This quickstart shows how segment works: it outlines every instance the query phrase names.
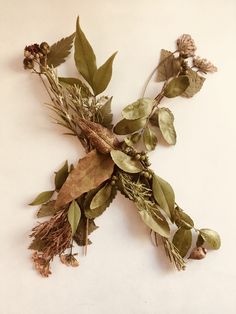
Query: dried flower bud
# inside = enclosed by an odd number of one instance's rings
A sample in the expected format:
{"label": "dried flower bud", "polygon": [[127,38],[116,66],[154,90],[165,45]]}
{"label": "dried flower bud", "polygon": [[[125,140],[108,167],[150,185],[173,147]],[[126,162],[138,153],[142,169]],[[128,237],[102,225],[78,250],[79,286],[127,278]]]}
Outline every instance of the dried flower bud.
{"label": "dried flower bud", "polygon": [[195,259],[199,260],[205,258],[205,257],[207,253],[207,252],[206,248],[199,246],[201,247],[197,247],[193,249],[189,257],[189,259]]}
{"label": "dried flower bud", "polygon": [[50,269],[50,265],[49,261],[44,258],[43,255],[36,252],[34,252],[32,256],[32,259],[34,263],[34,265],[37,271],[44,277],[48,277],[51,273]]}
{"label": "dried flower bud", "polygon": [[195,43],[191,36],[187,34],[183,34],[180,38],[177,39],[177,44],[178,50],[183,57],[189,57],[194,56],[195,52],[197,48],[196,49]]}
{"label": "dried flower bud", "polygon": [[217,72],[217,67],[215,66],[210,62],[206,59],[205,58],[203,59],[199,57],[195,57],[193,60],[193,65],[199,69],[199,71],[206,73],[208,72],[210,73]]}
{"label": "dried flower bud", "polygon": [[47,42],[43,42],[40,44],[40,48],[43,54],[46,55],[50,52],[50,47],[48,43]]}
{"label": "dried flower bud", "polygon": [[27,69],[32,69],[34,67],[33,60],[26,58],[23,60],[24,68]]}
{"label": "dried flower bud", "polygon": [[77,267],[79,266],[79,262],[78,261],[74,256],[73,254],[63,254],[65,255],[60,255],[60,258],[61,262],[67,266]]}

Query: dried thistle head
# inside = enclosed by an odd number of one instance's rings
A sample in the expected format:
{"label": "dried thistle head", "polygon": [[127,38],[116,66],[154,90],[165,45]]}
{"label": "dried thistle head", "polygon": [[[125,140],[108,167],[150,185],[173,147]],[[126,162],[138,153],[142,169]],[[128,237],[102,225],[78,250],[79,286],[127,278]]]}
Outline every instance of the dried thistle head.
{"label": "dried thistle head", "polygon": [[177,46],[178,50],[182,56],[189,57],[191,57],[195,55],[196,48],[195,43],[191,36],[188,34],[184,34],[178,38],[177,41]]}
{"label": "dried thistle head", "polygon": [[204,58],[196,57],[193,60],[193,65],[199,69],[199,71],[203,72],[204,73],[212,73],[217,72],[217,67],[212,64],[211,62]]}
{"label": "dried thistle head", "polygon": [[61,262],[67,266],[77,267],[79,266],[79,262],[78,261],[74,256],[76,254],[62,254],[64,255],[60,255],[60,258]]}

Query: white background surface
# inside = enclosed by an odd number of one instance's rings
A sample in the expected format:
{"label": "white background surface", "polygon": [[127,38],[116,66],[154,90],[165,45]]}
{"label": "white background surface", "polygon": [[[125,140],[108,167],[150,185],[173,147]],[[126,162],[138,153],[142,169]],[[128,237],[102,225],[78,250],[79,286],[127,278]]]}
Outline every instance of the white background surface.
{"label": "white background surface", "polygon": [[[236,278],[235,249],[236,232],[235,227],[235,159],[236,155],[235,126],[235,64],[236,2],[232,0],[181,0],[177,1],[163,0],[101,0],[97,1],[87,0],[63,1],[59,0],[21,1],[0,1],[0,55],[1,77],[0,147],[1,161],[0,165],[1,195],[0,222],[0,314],[109,314],[181,314],[219,314],[223,312],[229,314],[236,312],[235,283]],[[50,43],[73,32],[77,14],[80,14],[82,27],[93,46],[100,65],[114,51],[119,50],[114,66],[114,74],[108,93],[114,96],[113,108],[117,122],[122,106],[139,97],[145,80],[157,63],[161,48],[175,50],[174,41],[181,33],[190,33],[195,39],[200,56],[207,57],[219,67],[219,73],[209,76],[201,92],[192,99],[175,99],[167,102],[175,114],[178,143],[174,148],[160,147],[151,156],[154,170],[171,183],[175,190],[178,203],[191,214],[197,226],[217,229],[223,238],[221,251],[210,252],[205,260],[189,262],[187,271],[178,273],[171,268],[161,251],[152,246],[147,229],[140,220],[133,205],[122,197],[118,196],[107,212],[96,221],[100,227],[92,236],[93,245],[89,247],[87,257],[80,256],[81,267],[70,269],[55,261],[52,268],[54,274],[48,279],[41,278],[33,269],[27,247],[29,243],[28,235],[32,226],[36,223],[35,210],[25,205],[39,192],[51,188],[51,174],[67,159],[73,163],[84,153],[76,141],[61,135],[62,130],[51,124],[47,110],[42,105],[48,98],[38,79],[22,69],[22,52],[25,45],[46,40]],[[147,95],[154,96],[157,92],[157,84],[151,84]],[[64,73],[70,75],[76,74],[70,62]]]}

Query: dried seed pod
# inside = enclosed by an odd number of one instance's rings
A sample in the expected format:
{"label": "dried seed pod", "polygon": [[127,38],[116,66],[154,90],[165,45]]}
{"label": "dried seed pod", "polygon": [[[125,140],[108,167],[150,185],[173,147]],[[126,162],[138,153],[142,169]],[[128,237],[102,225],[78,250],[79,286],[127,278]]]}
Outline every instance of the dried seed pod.
{"label": "dried seed pod", "polygon": [[207,253],[207,249],[203,247],[199,246],[201,247],[195,247],[192,251],[189,257],[189,259],[195,259],[199,260],[205,258],[205,257]]}
{"label": "dried seed pod", "polygon": [[40,48],[43,54],[46,55],[50,52],[50,47],[48,43],[47,42],[43,42],[40,44]]}

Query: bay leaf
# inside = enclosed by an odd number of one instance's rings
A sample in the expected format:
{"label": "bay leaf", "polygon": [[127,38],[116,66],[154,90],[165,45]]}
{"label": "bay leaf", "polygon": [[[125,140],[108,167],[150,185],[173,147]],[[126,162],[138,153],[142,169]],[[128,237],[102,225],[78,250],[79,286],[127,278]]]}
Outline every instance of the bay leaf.
{"label": "bay leaf", "polygon": [[130,134],[139,130],[145,126],[147,119],[145,118],[141,118],[136,120],[131,120],[123,119],[117,123],[113,130],[115,134],[122,135]]}
{"label": "bay leaf", "polygon": [[117,166],[122,170],[129,173],[138,173],[142,171],[143,170],[143,166],[142,165],[139,161],[134,159],[130,156],[119,150],[112,150],[110,154],[111,154],[112,159]]}
{"label": "bay leaf", "polygon": [[174,117],[171,111],[167,108],[161,108],[159,109],[158,110],[158,122],[161,133],[163,137],[168,144],[172,145],[176,144],[176,132],[174,126]]}
{"label": "bay leaf", "polygon": [[191,230],[183,228],[179,228],[174,235],[172,242],[179,251],[180,255],[183,257],[185,257],[188,252],[189,248],[190,249],[192,242],[192,234]]}
{"label": "bay leaf", "polygon": [[70,53],[75,35],[75,33],[73,33],[73,34],[65,38],[63,38],[57,42],[53,44],[50,48],[50,51],[47,56],[47,64],[50,68],[51,67],[53,66],[54,68],[65,62],[65,60],[68,56]]}
{"label": "bay leaf", "polygon": [[51,191],[46,191],[39,194],[29,205],[33,206],[36,205],[40,205],[50,200],[54,193],[54,190],[49,190]]}
{"label": "bay leaf", "polygon": [[131,104],[130,104],[123,109],[122,112],[123,117],[128,120],[134,120],[148,117],[152,110],[154,104],[154,100],[149,98],[141,98],[135,102]]}
{"label": "bay leaf", "polygon": [[155,217],[155,220],[153,217],[148,211],[144,210],[140,210],[138,211],[144,223],[152,230],[160,235],[164,237],[169,237],[170,233],[170,229],[168,223],[164,217],[163,215],[163,219],[162,219]]}
{"label": "bay leaf", "polygon": [[157,144],[157,137],[151,128],[147,126],[144,130],[143,135],[143,141],[145,146],[148,151],[154,150]]}
{"label": "bay leaf", "polygon": [[96,113],[96,117],[97,121],[95,121],[101,124],[101,125],[109,129],[112,129],[113,125],[112,124],[113,115],[111,111],[111,109],[112,97],[108,99],[101,108],[98,109]]}
{"label": "bay leaf", "polygon": [[178,227],[182,227],[186,229],[190,229],[194,227],[194,223],[190,216],[186,214],[183,210],[178,207],[177,206],[176,213],[175,222]]}
{"label": "bay leaf", "polygon": [[68,215],[68,220],[71,226],[72,231],[72,235],[73,237],[77,229],[81,216],[81,212],[80,208],[78,204],[74,199],[69,206]]}
{"label": "bay leaf", "polygon": [[[80,246],[84,246],[87,244],[91,244],[92,243],[88,238],[86,243],[86,238],[87,234],[86,229],[87,223],[87,219],[82,213],[80,221],[75,234],[73,238],[78,245]],[[89,235],[98,228],[92,219],[88,219],[88,235]]]}
{"label": "bay leaf", "polygon": [[153,175],[152,188],[153,194],[156,201],[163,210],[165,211],[169,218],[171,218],[174,210],[175,201],[175,197],[174,192],[170,184],[158,176],[157,175]]}
{"label": "bay leaf", "polygon": [[216,250],[220,248],[221,244],[221,240],[219,235],[216,231],[206,228],[205,229],[201,229],[199,230],[200,234],[203,239],[211,248]]}
{"label": "bay leaf", "polygon": [[178,77],[171,80],[167,85],[164,90],[164,96],[169,98],[173,98],[179,96],[184,93],[184,92],[188,87],[190,83],[189,80],[188,76],[184,75],[182,75]]}
{"label": "bay leaf", "polygon": [[188,67],[187,70],[187,76],[189,79],[189,83],[190,83],[188,87],[181,95],[183,97],[189,98],[194,96],[196,93],[200,91],[202,87],[205,80],[205,78],[201,76],[195,71]]}
{"label": "bay leaf", "polygon": [[114,163],[109,155],[104,155],[99,153],[95,150],[91,150],[84,158],[80,159],[76,167],[72,170],[58,194],[55,206],[57,208],[61,207],[73,200],[77,198],[84,193],[89,191],[95,188],[105,181],[110,178],[113,172]]}
{"label": "bay leaf", "polygon": [[40,218],[50,216],[54,214],[57,210],[55,208],[55,200],[51,200],[53,201],[50,201],[46,203],[41,206],[37,213],[37,217]]}
{"label": "bay leaf", "polygon": [[112,75],[112,69],[113,61],[117,53],[116,51],[102,66],[98,68],[94,75],[93,80],[93,87],[95,94],[96,95],[97,95],[103,92],[107,87],[111,79]]}
{"label": "bay leaf", "polygon": [[90,44],[82,30],[80,26],[79,20],[79,16],[77,19],[76,28],[76,32],[74,46],[75,44],[75,50],[74,57],[76,66],[79,72],[90,85],[93,89],[93,77],[97,70],[96,62],[96,58],[93,50]]}
{"label": "bay leaf", "polygon": [[94,209],[100,206],[101,206],[106,203],[109,199],[111,194],[112,189],[112,185],[111,187],[110,183],[108,183],[102,187],[96,194],[93,198],[91,202],[90,207],[92,209]]}
{"label": "bay leaf", "polygon": [[60,190],[60,189],[64,183],[69,173],[68,165],[68,161],[67,160],[60,170],[56,172],[55,179],[55,184],[56,190]]}
{"label": "bay leaf", "polygon": [[160,82],[165,81],[174,76],[178,74],[180,67],[180,65],[178,61],[174,56],[172,52],[162,49],[161,52],[160,59],[157,71],[157,81]]}

